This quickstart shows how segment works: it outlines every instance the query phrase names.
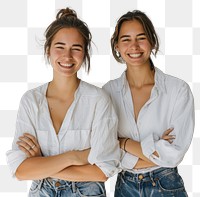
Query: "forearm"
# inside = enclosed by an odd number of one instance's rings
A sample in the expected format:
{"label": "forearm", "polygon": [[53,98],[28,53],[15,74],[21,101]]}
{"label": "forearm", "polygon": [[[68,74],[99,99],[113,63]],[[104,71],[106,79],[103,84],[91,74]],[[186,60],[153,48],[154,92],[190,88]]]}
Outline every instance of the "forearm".
{"label": "forearm", "polygon": [[[153,162],[146,157],[145,156],[142,151],[141,145],[140,142],[135,141],[131,139],[130,139],[126,141],[125,147],[125,151],[129,152],[131,154],[136,156],[142,160],[143,160],[152,164],[152,165],[156,165]],[[123,148],[124,148],[123,144],[122,147]]]}
{"label": "forearm", "polygon": [[134,169],[140,169],[144,168],[153,167],[157,165],[151,162],[148,162],[141,159],[140,158],[134,167]]}
{"label": "forearm", "polygon": [[75,165],[74,153],[72,152],[68,152],[66,153],[53,156],[45,157],[34,157],[28,158],[21,163],[16,172],[16,177],[20,180],[33,180],[42,179],[51,176],[51,175],[56,173],[69,166],[74,165]]}
{"label": "forearm", "polygon": [[95,165],[93,165],[87,164],[89,165],[75,166],[71,166],[51,176],[52,178],[56,178],[69,181],[76,181],[80,182],[87,181],[97,181],[104,182],[108,179],[107,178],[103,172]]}

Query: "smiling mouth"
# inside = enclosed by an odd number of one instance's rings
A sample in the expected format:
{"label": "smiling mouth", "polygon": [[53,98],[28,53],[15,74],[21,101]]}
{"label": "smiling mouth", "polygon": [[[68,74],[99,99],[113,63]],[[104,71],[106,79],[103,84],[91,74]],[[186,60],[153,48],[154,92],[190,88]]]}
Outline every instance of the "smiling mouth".
{"label": "smiling mouth", "polygon": [[141,57],[143,53],[129,53],[128,56],[132,58],[137,58]]}
{"label": "smiling mouth", "polygon": [[76,64],[70,64],[58,62],[58,63],[61,67],[65,68],[69,69],[67,68],[71,68]]}

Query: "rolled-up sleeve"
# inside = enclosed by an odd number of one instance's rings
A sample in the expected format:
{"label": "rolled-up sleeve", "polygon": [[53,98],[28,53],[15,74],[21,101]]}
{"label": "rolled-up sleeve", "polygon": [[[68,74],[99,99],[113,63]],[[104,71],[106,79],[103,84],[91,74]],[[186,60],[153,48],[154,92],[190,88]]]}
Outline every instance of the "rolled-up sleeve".
{"label": "rolled-up sleeve", "polygon": [[14,139],[12,145],[12,149],[6,152],[7,159],[7,163],[11,172],[12,176],[15,177],[15,173],[20,164],[27,158],[25,154],[21,151],[16,143],[17,142],[19,137],[23,135],[23,133],[27,132],[33,135],[35,135],[35,130],[34,128],[30,110],[30,107],[26,99],[26,96],[23,96],[20,102],[19,110],[18,111],[16,123],[16,127]]}
{"label": "rolled-up sleeve", "polygon": [[129,153],[122,150],[121,166],[122,169],[129,169],[129,170],[134,168],[134,167],[138,161],[139,158]]}
{"label": "rolled-up sleeve", "polygon": [[106,176],[106,177],[110,177],[119,172],[120,154],[121,156],[119,145],[117,134],[117,132],[118,120],[111,102],[109,98],[105,95],[103,94],[96,106],[96,112],[94,118],[92,129],[91,138],[91,150],[89,155],[88,160],[90,164],[94,164],[98,166],[103,172]]}
{"label": "rolled-up sleeve", "polygon": [[[143,139],[141,143],[143,154],[153,162],[158,165],[164,167],[174,167],[178,165],[182,160],[184,156],[190,145],[193,136],[194,128],[194,101],[193,96],[189,87],[186,83],[183,83],[177,94],[176,100],[170,122],[169,126],[175,128],[169,135],[175,135],[175,139],[171,145],[168,141],[161,139],[155,139],[153,134],[148,135],[147,137]],[[158,157],[153,154],[155,151],[158,153]]]}

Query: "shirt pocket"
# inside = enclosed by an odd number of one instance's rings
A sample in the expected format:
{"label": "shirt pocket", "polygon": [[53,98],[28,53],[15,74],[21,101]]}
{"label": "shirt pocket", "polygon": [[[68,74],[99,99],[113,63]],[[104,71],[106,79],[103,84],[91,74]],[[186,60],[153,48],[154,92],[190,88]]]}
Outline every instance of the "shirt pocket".
{"label": "shirt pocket", "polygon": [[65,150],[82,150],[87,149],[91,147],[90,143],[91,135],[91,130],[81,129],[83,130],[68,130],[66,134],[63,139],[62,143]]}

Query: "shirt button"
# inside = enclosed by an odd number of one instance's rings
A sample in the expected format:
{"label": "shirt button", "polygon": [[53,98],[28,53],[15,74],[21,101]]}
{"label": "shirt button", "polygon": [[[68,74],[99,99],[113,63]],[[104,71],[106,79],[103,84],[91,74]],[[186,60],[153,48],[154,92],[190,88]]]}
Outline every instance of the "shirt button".
{"label": "shirt button", "polygon": [[58,187],[62,184],[61,183],[57,181],[55,184],[56,187]]}
{"label": "shirt button", "polygon": [[141,173],[138,177],[140,181],[141,180],[144,178],[142,174]]}

